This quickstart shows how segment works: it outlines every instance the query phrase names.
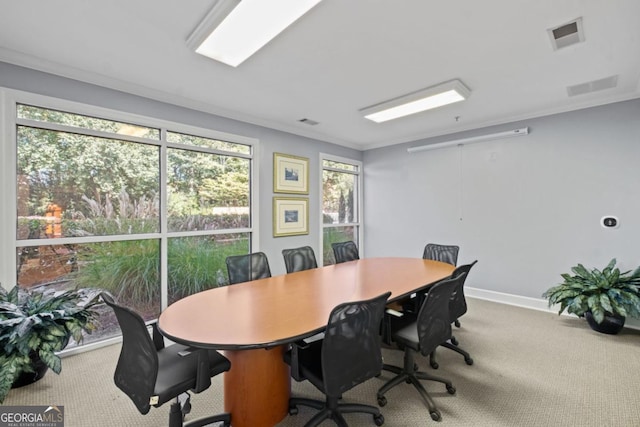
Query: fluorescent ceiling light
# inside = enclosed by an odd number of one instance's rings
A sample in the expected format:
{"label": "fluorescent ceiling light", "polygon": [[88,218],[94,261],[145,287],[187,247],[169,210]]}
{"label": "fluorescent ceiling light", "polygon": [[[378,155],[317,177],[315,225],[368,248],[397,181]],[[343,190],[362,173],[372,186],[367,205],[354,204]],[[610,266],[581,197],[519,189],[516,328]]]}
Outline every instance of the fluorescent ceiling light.
{"label": "fluorescent ceiling light", "polygon": [[464,100],[470,95],[470,91],[460,80],[453,80],[425,89],[369,107],[360,110],[364,117],[375,122],[379,123],[420,112],[439,107]]}
{"label": "fluorescent ceiling light", "polygon": [[408,148],[407,152],[411,153],[442,148],[453,146],[460,146],[472,143],[480,142],[489,140],[493,140],[518,136],[523,136],[529,134],[529,127],[490,134],[481,135],[460,139],[448,141],[440,143],[430,144]]}
{"label": "fluorescent ceiling light", "polygon": [[187,41],[187,45],[200,54],[234,67],[239,65],[321,1],[317,0],[219,0],[205,18],[194,31]]}

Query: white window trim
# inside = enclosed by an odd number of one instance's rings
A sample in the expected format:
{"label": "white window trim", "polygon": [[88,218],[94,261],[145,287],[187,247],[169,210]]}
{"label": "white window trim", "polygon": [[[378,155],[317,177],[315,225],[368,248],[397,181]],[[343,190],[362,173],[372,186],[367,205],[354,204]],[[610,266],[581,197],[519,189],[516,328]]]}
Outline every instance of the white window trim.
{"label": "white window trim", "polygon": [[[360,257],[364,257],[364,236],[363,231],[364,227],[363,220],[363,196],[364,192],[363,185],[363,163],[359,160],[323,153],[319,153],[319,169],[320,173],[319,180],[319,204],[320,208],[319,229],[320,254],[318,260],[324,260],[324,232],[325,228],[339,227],[343,227],[351,225],[357,225],[358,233],[358,244]],[[322,165],[324,160],[350,164],[358,166],[358,170],[357,177],[358,195],[357,199],[358,207],[358,217],[359,221],[355,223],[331,224],[324,224],[322,212],[323,204],[323,172],[326,168]],[[349,171],[340,171],[344,173]]]}
{"label": "white window trim", "polygon": [[[25,104],[111,120],[135,124],[177,132],[252,146],[252,155],[236,153],[232,154],[249,159],[251,164],[250,213],[251,223],[248,228],[234,229],[233,232],[251,232],[251,251],[259,250],[259,167],[260,145],[258,139],[165,120],[47,96],[8,88],[0,87],[0,193],[2,197],[0,205],[0,286],[10,290],[16,283],[15,249],[18,245],[15,228],[16,196],[15,180],[16,176],[16,104]],[[178,237],[219,234],[215,231],[206,232],[198,231],[176,232],[168,233],[166,229],[166,192],[161,192],[162,202],[160,233],[144,234],[144,238]],[[163,243],[161,268],[162,310],[167,302],[166,288],[166,239],[160,239]],[[132,137],[126,139],[135,139],[150,144],[158,144],[163,151],[168,147],[186,147],[182,145]],[[228,152],[195,146],[194,150],[218,154],[231,154]],[[135,239],[137,235],[109,236],[109,240],[128,240]],[[74,243],[87,243],[104,239],[97,238],[74,239]],[[160,182],[165,179],[164,156],[161,156]],[[66,239],[55,239],[62,244]],[[229,233],[229,230],[223,230],[219,233]]]}

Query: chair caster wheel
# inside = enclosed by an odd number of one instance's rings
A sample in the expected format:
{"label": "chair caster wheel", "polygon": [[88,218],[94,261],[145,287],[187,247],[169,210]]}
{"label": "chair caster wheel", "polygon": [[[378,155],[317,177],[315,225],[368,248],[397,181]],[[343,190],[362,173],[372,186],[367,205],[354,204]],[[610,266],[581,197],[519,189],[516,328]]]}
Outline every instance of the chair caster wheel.
{"label": "chair caster wheel", "polygon": [[382,396],[378,396],[377,399],[378,404],[380,407],[384,407],[387,403],[387,401],[386,397]]}
{"label": "chair caster wheel", "polygon": [[438,363],[434,361],[435,362],[430,362],[430,366],[434,369],[438,369],[439,368],[439,364]]}
{"label": "chair caster wheel", "polygon": [[467,365],[473,365],[474,362],[472,358],[465,358],[465,361]]}
{"label": "chair caster wheel", "polygon": [[430,412],[430,413],[432,420],[437,421],[441,421],[441,415],[438,410]]}
{"label": "chair caster wheel", "polygon": [[290,414],[288,415],[297,415],[299,411],[299,409],[297,407],[293,406],[294,407],[289,407],[288,413]]}
{"label": "chair caster wheel", "polygon": [[451,344],[456,345],[454,346],[458,346],[459,342],[458,341],[455,337],[452,337],[450,340]]}
{"label": "chair caster wheel", "polygon": [[377,426],[381,426],[383,425],[385,420],[383,415],[381,414],[379,415],[374,415],[374,422],[376,425]]}
{"label": "chair caster wheel", "polygon": [[447,385],[446,388],[448,393],[452,395],[454,395],[456,392],[456,390],[454,386]]}

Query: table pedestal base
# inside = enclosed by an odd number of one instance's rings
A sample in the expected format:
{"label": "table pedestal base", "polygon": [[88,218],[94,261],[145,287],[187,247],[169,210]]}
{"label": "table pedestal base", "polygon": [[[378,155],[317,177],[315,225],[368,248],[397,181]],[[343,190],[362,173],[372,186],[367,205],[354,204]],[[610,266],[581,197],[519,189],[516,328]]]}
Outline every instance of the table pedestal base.
{"label": "table pedestal base", "polygon": [[233,427],[273,427],[288,414],[288,402],[290,394],[290,368],[282,359],[287,346],[280,346],[268,350],[262,349],[227,351],[222,352],[231,361],[231,369],[224,374],[224,411],[231,413],[231,419]]}

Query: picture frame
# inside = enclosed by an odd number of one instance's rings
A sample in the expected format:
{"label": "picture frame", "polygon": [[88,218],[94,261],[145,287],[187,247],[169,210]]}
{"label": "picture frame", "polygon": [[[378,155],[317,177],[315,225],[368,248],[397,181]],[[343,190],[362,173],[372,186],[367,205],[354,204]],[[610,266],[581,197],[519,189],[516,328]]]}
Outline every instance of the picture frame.
{"label": "picture frame", "polygon": [[301,157],[279,153],[274,153],[274,193],[309,194],[309,178],[308,174],[309,164],[309,158]]}
{"label": "picture frame", "polygon": [[273,236],[278,237],[309,234],[309,230],[308,226],[309,222],[309,198],[282,197],[273,197]]}

